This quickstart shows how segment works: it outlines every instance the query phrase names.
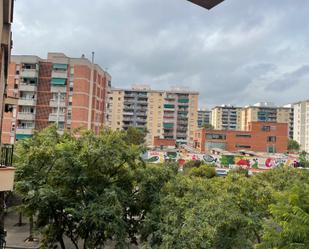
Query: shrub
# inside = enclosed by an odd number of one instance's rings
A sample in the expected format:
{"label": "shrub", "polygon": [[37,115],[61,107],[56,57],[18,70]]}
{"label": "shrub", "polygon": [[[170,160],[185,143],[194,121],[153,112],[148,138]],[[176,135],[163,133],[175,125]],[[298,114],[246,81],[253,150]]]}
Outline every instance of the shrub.
{"label": "shrub", "polygon": [[190,176],[205,178],[212,178],[216,176],[216,169],[213,167],[207,165],[203,165],[198,168],[192,168],[189,173]]}

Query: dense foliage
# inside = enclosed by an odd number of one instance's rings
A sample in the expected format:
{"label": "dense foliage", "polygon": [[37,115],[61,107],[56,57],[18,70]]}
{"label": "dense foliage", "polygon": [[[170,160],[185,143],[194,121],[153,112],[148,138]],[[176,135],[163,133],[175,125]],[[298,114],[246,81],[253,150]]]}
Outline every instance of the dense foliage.
{"label": "dense foliage", "polygon": [[17,174],[16,190],[24,202],[21,207],[26,215],[34,217],[36,230],[43,236],[42,248],[65,247],[65,238],[69,239],[76,249],[82,244],[83,248],[100,248],[109,240],[115,241],[117,248],[128,248],[129,244],[139,244],[145,248],[162,248],[179,249],[184,248],[235,249],[266,248],[272,249],[299,248],[309,248],[309,170],[278,168],[264,173],[249,177],[248,172],[244,170],[234,170],[226,177],[216,177],[215,169],[198,161],[187,162],[183,172],[178,172],[177,165],[170,163],[163,165],[146,165],[140,158],[143,147],[138,143],[132,142],[132,133],[105,130],[98,137],[89,131],[77,136],[69,134],[59,135],[55,127],[51,127],[36,135],[31,139],[23,140],[18,143],[16,156]]}
{"label": "dense foliage", "polygon": [[292,139],[289,139],[288,142],[288,150],[291,151],[296,151],[296,152],[300,150],[300,144],[296,141]]}
{"label": "dense foliage", "polygon": [[140,158],[141,148],[128,142],[126,133],[107,131],[96,137],[91,131],[78,136],[68,134],[58,135],[55,127],[50,127],[42,132],[35,134],[33,138],[20,141],[17,146],[16,153],[17,178],[16,185],[16,190],[23,200],[23,211],[29,216],[35,216],[35,223],[36,227],[43,237],[43,248],[49,248],[56,244],[65,249],[65,237],[69,238],[72,244],[78,249],[78,242],[83,241],[84,248],[95,248],[102,245],[109,240],[115,240],[118,248],[124,248],[130,243],[136,243],[138,230],[141,222],[153,203],[158,203],[157,193],[164,184],[176,171],[166,166],[160,170],[156,167],[146,167]]}

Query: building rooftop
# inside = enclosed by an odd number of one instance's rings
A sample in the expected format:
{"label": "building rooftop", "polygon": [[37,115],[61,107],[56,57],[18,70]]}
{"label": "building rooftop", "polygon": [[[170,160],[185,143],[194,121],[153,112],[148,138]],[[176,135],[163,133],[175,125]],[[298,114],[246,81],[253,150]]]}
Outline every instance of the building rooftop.
{"label": "building rooftop", "polygon": [[[27,63],[48,62],[55,62],[68,64],[72,63],[73,64],[78,64],[87,65],[90,67],[92,64],[90,60],[83,55],[80,57],[69,57],[64,54],[65,53],[57,52],[48,52],[46,60],[35,55],[13,55],[11,56],[11,60],[12,62],[23,63]],[[96,70],[100,71],[105,74],[109,76],[111,76],[106,71],[102,69],[100,65],[96,64],[94,64],[96,68]]]}
{"label": "building rooftop", "polygon": [[114,87],[110,90],[115,91],[120,91],[137,92],[145,92],[162,93],[167,92],[167,93],[192,94],[199,95],[199,92],[195,91],[191,91],[187,89],[175,88],[170,89],[166,90],[160,90],[150,89],[152,88],[148,85],[141,85],[141,87],[136,87],[136,85],[134,85],[131,89],[129,88],[120,88]]}

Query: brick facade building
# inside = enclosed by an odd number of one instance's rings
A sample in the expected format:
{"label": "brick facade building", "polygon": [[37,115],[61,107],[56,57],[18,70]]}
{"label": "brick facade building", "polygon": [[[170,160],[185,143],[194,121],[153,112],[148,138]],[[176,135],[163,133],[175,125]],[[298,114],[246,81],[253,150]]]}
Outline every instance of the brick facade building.
{"label": "brick facade building", "polygon": [[168,139],[160,138],[159,136],[155,136],[157,137],[154,137],[154,144],[152,144],[156,147],[175,147],[176,145],[176,139]]}
{"label": "brick facade building", "polygon": [[4,114],[4,119],[2,133],[2,141],[5,143],[14,143],[16,140],[31,136],[35,130],[41,130],[55,122],[60,133],[65,129],[83,128],[90,129],[98,133],[102,126],[105,124],[107,112],[107,97],[111,84],[111,76],[97,65],[93,63],[83,56],[80,58],[70,58],[61,53],[49,53],[47,59],[42,59],[36,56],[12,56],[12,60],[9,67],[7,95],[18,99],[17,104],[12,111]]}
{"label": "brick facade building", "polygon": [[212,130],[200,129],[195,132],[194,145],[195,148],[202,152],[209,152],[211,149],[216,148],[226,150],[231,152],[235,152],[241,150],[248,150],[258,152],[279,153],[283,153],[287,151],[288,137],[288,123],[262,122],[250,122],[247,131],[223,130]]}

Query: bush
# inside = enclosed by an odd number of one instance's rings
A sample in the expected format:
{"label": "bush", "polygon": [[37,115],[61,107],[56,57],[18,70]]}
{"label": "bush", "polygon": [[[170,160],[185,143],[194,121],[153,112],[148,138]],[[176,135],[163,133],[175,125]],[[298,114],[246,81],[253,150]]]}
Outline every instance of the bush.
{"label": "bush", "polygon": [[237,167],[239,168],[235,168],[231,170],[230,169],[230,173],[234,173],[243,175],[248,177],[249,176],[249,172],[248,169],[243,168],[241,167]]}
{"label": "bush", "polygon": [[212,178],[216,176],[216,169],[213,167],[207,165],[203,165],[198,168],[192,168],[189,173],[189,175],[195,177],[208,178],[208,179]]}
{"label": "bush", "polygon": [[201,166],[202,164],[203,166],[203,161],[199,160],[192,160],[188,161],[187,163],[185,163],[184,167],[187,168],[197,168]]}

